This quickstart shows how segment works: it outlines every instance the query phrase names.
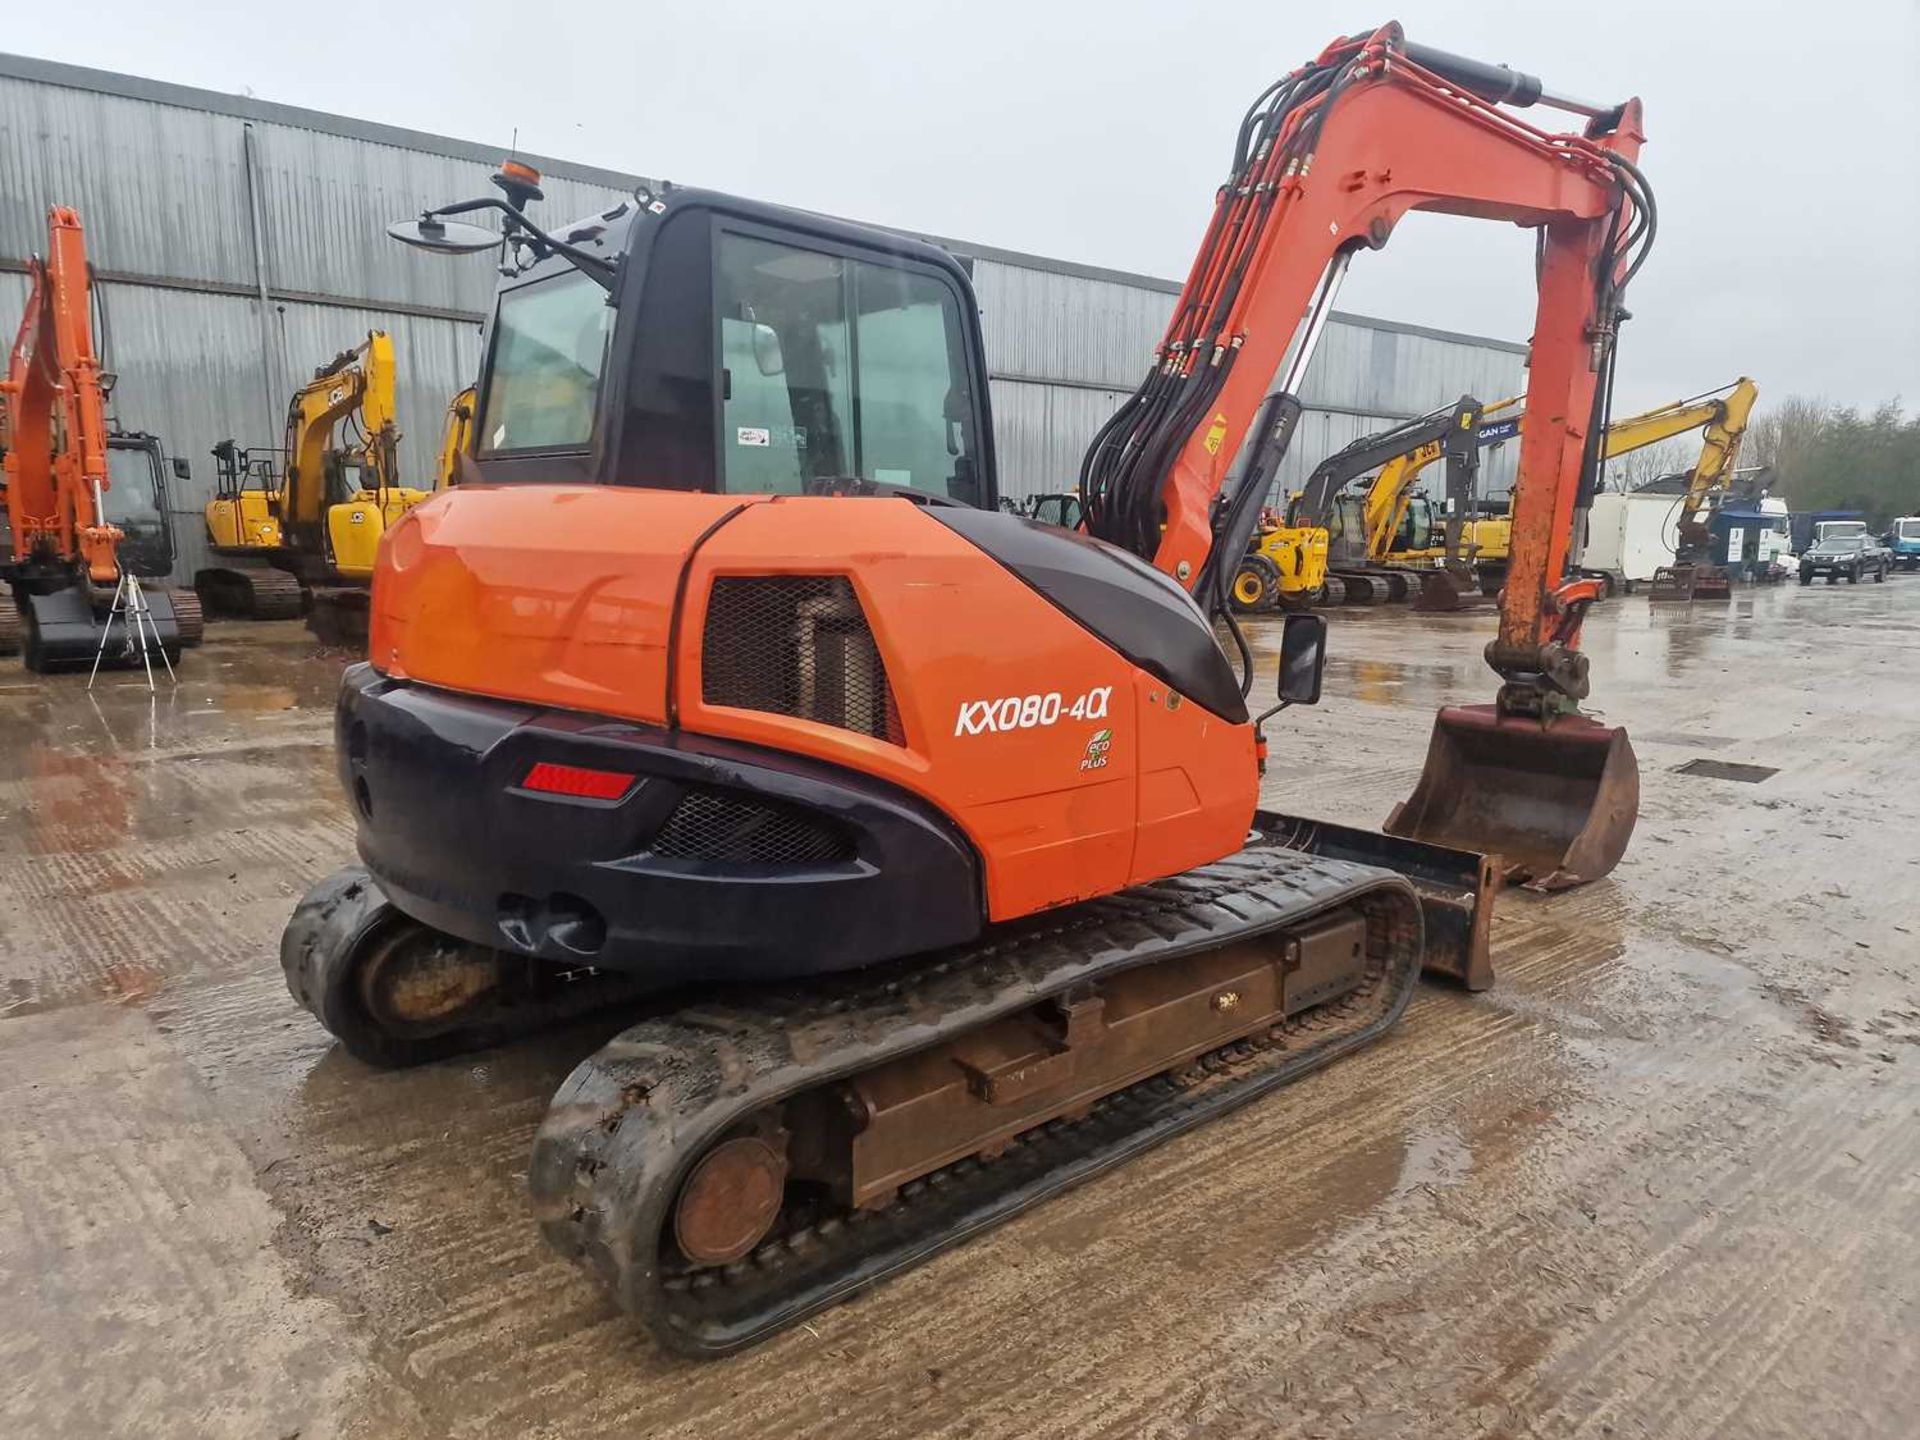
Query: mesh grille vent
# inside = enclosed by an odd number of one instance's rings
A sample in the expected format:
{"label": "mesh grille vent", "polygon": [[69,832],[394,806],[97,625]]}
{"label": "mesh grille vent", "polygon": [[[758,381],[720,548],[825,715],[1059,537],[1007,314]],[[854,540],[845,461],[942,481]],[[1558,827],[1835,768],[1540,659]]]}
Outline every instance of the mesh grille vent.
{"label": "mesh grille vent", "polygon": [[842,576],[782,576],[774,577],[724,577],[714,581],[703,632],[702,691],[705,703],[793,716],[903,745],[904,737],[884,663],[850,582]]}
{"label": "mesh grille vent", "polygon": [[851,859],[855,851],[846,836],[835,827],[799,811],[765,804],[719,790],[691,789],[680,800],[649,847],[656,856],[701,861],[797,867]]}

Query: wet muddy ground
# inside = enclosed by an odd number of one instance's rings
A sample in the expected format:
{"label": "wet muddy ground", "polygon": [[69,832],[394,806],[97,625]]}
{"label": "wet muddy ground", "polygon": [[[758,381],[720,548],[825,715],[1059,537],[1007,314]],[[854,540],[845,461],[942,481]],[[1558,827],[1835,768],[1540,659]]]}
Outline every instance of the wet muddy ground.
{"label": "wet muddy ground", "polygon": [[[1599,705],[1634,734],[1645,790],[1637,840],[1614,877],[1574,894],[1503,897],[1494,934],[1498,987],[1480,996],[1425,985],[1396,1033],[1377,1047],[1142,1160],[736,1360],[703,1366],[663,1358],[537,1238],[522,1195],[528,1145],[549,1093],[606,1026],[409,1073],[377,1074],[345,1058],[285,993],[274,954],[282,923],[305,886],[351,856],[351,828],[330,776],[329,706],[340,662],[316,654],[297,625],[219,626],[158,699],[122,675],[95,691],[0,668],[0,1431],[8,1436],[1206,1436],[1911,1436],[1920,1424],[1920,580],[1748,593],[1720,608],[1613,602],[1588,625]],[[1325,703],[1277,726],[1267,800],[1290,809],[1373,825],[1412,787],[1435,705],[1491,698],[1483,618],[1336,615]],[[1676,773],[1696,757],[1778,767],[1758,784]]]}

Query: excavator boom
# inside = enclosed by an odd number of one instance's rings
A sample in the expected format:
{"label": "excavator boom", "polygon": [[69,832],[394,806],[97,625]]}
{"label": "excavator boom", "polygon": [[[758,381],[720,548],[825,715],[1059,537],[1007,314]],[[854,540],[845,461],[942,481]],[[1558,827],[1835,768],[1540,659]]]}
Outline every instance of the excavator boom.
{"label": "excavator boom", "polygon": [[[1387,822],[1390,833],[1503,855],[1510,876],[1558,886],[1604,875],[1623,853],[1637,814],[1637,770],[1623,732],[1596,726],[1576,712],[1589,684],[1578,631],[1594,593],[1566,580],[1576,517],[1593,496],[1623,295],[1653,238],[1653,198],[1635,164],[1643,139],[1637,100],[1594,115],[1580,137],[1544,133],[1482,97],[1511,98],[1512,73],[1405,46],[1396,26],[1339,43],[1264,94],[1243,122],[1227,183],[1147,379],[1096,438],[1081,471],[1090,532],[1149,557],[1213,609],[1226,610],[1226,587],[1299,415],[1298,386],[1353,252],[1383,245],[1403,213],[1423,209],[1517,223],[1539,232],[1538,293],[1513,521],[1513,542],[1498,634],[1486,657],[1503,682],[1493,707],[1441,713],[1421,785]],[[1255,445],[1233,504],[1215,506],[1229,468],[1249,435]],[[1562,762],[1576,784],[1542,788]],[[1601,731],[1606,765],[1586,765]]]}

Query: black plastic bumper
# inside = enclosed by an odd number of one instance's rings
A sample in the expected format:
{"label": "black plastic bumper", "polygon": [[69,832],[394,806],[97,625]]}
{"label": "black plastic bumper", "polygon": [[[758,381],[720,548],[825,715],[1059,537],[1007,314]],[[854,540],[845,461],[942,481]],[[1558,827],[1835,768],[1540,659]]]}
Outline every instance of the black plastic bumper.
{"label": "black plastic bumper", "polygon": [[[692,979],[761,980],[824,973],[966,941],[983,927],[978,861],[959,831],[926,803],[869,777],[778,752],[614,720],[451,694],[384,677],[363,662],[346,671],[336,715],[339,771],[356,816],[361,857],[395,905],[416,920],[468,940],[555,962],[650,973],[665,986]],[[616,799],[587,799],[526,789],[530,769],[542,763],[634,776],[633,786]]]}

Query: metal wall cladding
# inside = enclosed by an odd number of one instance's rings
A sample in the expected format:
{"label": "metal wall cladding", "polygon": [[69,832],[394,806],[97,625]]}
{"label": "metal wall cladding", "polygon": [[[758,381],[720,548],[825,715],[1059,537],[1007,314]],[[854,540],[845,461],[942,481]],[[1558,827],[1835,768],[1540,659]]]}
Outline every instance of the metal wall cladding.
{"label": "metal wall cladding", "polygon": [[[251,126],[260,185],[267,283],[272,288],[333,297],[468,311],[485,310],[494,277],[487,256],[452,259],[409,250],[385,237],[386,224],[413,216],[428,205],[493,193],[486,163],[272,122],[0,76],[0,235],[0,256],[18,258],[45,248],[45,207],[56,202],[77,208],[87,231],[90,259],[101,270],[227,285],[258,286],[251,231],[246,130]],[[562,178],[548,178],[542,214],[556,222],[604,210],[625,192]]]}
{"label": "metal wall cladding", "polygon": [[995,378],[990,385],[1000,489],[1003,497],[1022,499],[1039,494],[1058,493],[1076,488],[1083,453],[1095,430],[1131,392],[1132,386],[1108,391]]}
{"label": "metal wall cladding", "polygon": [[980,302],[989,370],[996,375],[1110,386],[1124,394],[1132,392],[1146,372],[1172,311],[1176,296],[1157,289],[1018,266],[996,260],[975,260],[972,279]]}
{"label": "metal wall cladding", "polygon": [[[255,123],[270,287],[302,293],[474,312],[488,309],[495,277],[491,253],[452,258],[429,254],[394,243],[384,232],[389,223],[414,217],[428,206],[497,193],[489,182],[491,165],[291,126]],[[623,197],[621,192],[548,176],[537,212],[545,222],[557,224],[607,209]]]}
{"label": "metal wall cladding", "polygon": [[1380,326],[1338,316],[1328,324],[1302,386],[1302,399],[1308,406],[1401,417],[1421,414],[1469,394],[1487,404],[1522,392],[1525,387],[1524,352],[1517,347]]}
{"label": "metal wall cladding", "polygon": [[208,112],[0,76],[0,258],[18,258],[45,250],[47,206],[55,202],[76,208],[86,229],[90,257],[97,268],[202,281],[252,281],[251,244],[239,120]]}

